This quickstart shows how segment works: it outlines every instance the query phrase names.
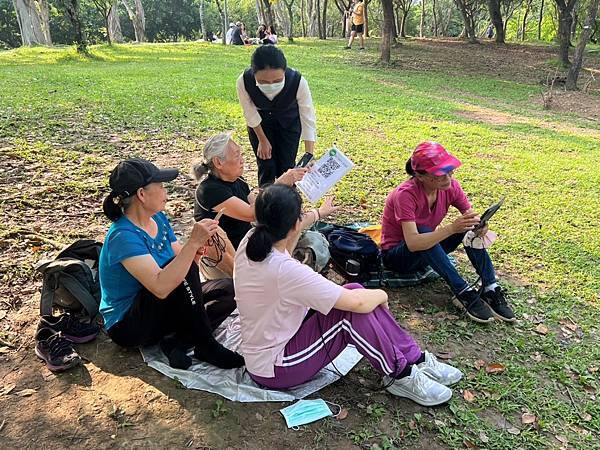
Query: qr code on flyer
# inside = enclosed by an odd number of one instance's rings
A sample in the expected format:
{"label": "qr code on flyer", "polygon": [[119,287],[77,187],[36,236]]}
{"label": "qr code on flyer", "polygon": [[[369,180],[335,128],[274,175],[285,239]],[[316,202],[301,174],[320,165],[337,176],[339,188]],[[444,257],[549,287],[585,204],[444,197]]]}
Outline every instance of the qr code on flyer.
{"label": "qr code on flyer", "polygon": [[329,158],[323,165],[318,168],[318,172],[325,178],[329,177],[342,166],[333,158]]}

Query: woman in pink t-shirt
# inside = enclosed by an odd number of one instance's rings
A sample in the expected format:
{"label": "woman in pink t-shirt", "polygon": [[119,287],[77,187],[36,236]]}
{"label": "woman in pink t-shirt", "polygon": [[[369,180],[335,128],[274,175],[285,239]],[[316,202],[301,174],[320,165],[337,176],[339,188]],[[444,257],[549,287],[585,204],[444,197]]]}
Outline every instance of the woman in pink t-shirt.
{"label": "woman in pink t-shirt", "polygon": [[[385,266],[400,273],[409,273],[430,266],[447,282],[454,294],[453,304],[465,311],[468,317],[480,323],[492,322],[496,318],[508,322],[514,322],[516,318],[505,298],[503,290],[497,283],[493,265],[486,248],[465,247],[465,251],[482,281],[482,292],[476,291],[462,278],[447,255],[456,249],[463,240],[466,232],[473,229],[479,222],[479,217],[473,210],[458,181],[452,178],[454,172],[462,163],[439,144],[432,141],[419,144],[405,165],[410,178],[394,189],[387,197],[382,218],[382,239],[383,261]],[[446,226],[439,226],[447,214],[450,206],[457,208],[462,215]],[[483,236],[489,231],[485,225],[476,235]]]}
{"label": "woman in pink t-shirt", "polygon": [[410,335],[400,327],[388,310],[386,292],[382,290],[367,290],[358,285],[338,286],[290,256],[303,229],[334,210],[329,200],[318,209],[302,215],[301,199],[297,191],[288,186],[276,184],[264,189],[258,196],[255,203],[257,226],[246,235],[238,248],[235,259],[234,282],[242,334],[241,350],[251,377],[259,384],[270,388],[283,389],[299,385],[311,379],[341,353],[351,343],[384,377],[385,388],[394,395],[409,398],[422,405],[431,406],[443,403],[450,399],[452,392],[447,386],[460,380],[463,374],[457,369],[439,362],[428,352],[423,352]]}

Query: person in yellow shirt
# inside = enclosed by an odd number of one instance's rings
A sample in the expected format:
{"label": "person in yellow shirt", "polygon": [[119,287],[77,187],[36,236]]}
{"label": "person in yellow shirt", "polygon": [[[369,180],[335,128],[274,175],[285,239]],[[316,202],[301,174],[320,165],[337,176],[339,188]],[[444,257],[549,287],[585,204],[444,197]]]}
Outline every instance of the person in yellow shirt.
{"label": "person in yellow shirt", "polygon": [[364,39],[363,35],[364,29],[364,23],[365,19],[364,14],[364,4],[362,0],[354,0],[352,9],[350,13],[352,22],[350,38],[346,49],[351,49],[352,43],[358,33],[360,40],[360,49],[364,51]]}

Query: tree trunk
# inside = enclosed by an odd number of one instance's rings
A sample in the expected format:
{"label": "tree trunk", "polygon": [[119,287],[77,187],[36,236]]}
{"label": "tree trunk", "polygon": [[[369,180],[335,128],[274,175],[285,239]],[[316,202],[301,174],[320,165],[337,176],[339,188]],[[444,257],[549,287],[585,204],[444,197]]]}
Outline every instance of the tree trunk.
{"label": "tree trunk", "polygon": [[111,6],[108,16],[108,24],[107,33],[111,42],[122,43],[123,39],[122,31],[118,14],[118,0],[114,0],[113,4]]}
{"label": "tree trunk", "polygon": [[572,13],[576,0],[555,0],[558,9],[559,17],[558,16],[559,24],[558,30],[559,44],[559,59],[564,66],[568,66],[570,64],[569,57],[569,53],[571,30],[573,19]]}
{"label": "tree trunk", "polygon": [[400,35],[402,38],[406,38],[406,31],[405,33],[406,27],[406,23],[408,16],[410,8],[408,9],[403,11],[400,30]]}
{"label": "tree trunk", "polygon": [[494,26],[496,33],[496,43],[505,43],[505,26],[503,21],[501,12],[500,7],[500,0],[487,0],[488,10],[489,10],[490,18]]}
{"label": "tree trunk", "polygon": [[381,47],[381,54],[380,58],[382,62],[389,63],[391,56],[391,46],[393,30],[394,14],[392,0],[381,0],[382,7],[383,11],[383,23]]}
{"label": "tree trunk", "polygon": [[585,21],[581,35],[573,57],[573,62],[567,75],[566,86],[566,90],[577,90],[577,80],[583,64],[583,57],[586,46],[594,30],[594,26],[599,7],[600,7],[600,0],[592,0],[589,5]]}
{"label": "tree trunk", "polygon": [[526,7],[522,23],[522,36],[521,34],[522,41],[525,41],[526,35],[527,18],[531,8],[532,2],[532,0],[529,0],[526,5]]}
{"label": "tree trunk", "polygon": [[396,6],[395,9],[395,13],[394,30],[393,37],[396,38],[400,35],[401,29],[402,28],[401,21],[402,17],[401,14],[401,10],[400,6]]}
{"label": "tree trunk", "polygon": [[544,1],[546,0],[541,0],[540,10],[538,22],[538,26],[537,39],[540,40],[541,40],[541,31],[543,18],[544,10]]}
{"label": "tree trunk", "polygon": [[302,34],[303,38],[307,37],[306,36],[306,31],[305,12],[305,0],[301,0],[301,9],[300,14],[301,18]]}
{"label": "tree trunk", "polygon": [[226,35],[228,27],[228,25],[226,22],[226,17],[224,13],[224,9],[222,5],[220,0],[216,0],[216,4],[221,20],[222,44],[226,46]]}
{"label": "tree trunk", "polygon": [[293,23],[294,19],[293,14],[293,8],[292,10],[294,0],[284,0],[284,3],[286,7],[289,17],[289,21],[287,33],[288,37],[288,42],[293,42]]}
{"label": "tree trunk", "polygon": [[437,19],[436,4],[436,0],[432,0],[432,5],[433,25],[433,34],[436,38],[438,35],[438,26]]}
{"label": "tree trunk", "polygon": [[[363,11],[364,23],[364,35],[365,37],[369,37],[369,28],[368,9],[368,5],[370,2],[370,0],[364,0],[364,7]],[[393,5],[392,7],[392,16],[393,14]],[[393,16],[391,24],[393,25]],[[392,0],[390,0],[391,3]]]}
{"label": "tree trunk", "polygon": [[24,46],[39,45],[52,45],[49,23],[49,13],[47,0],[13,0],[13,4],[16,14],[17,20],[21,34],[22,43]]}
{"label": "tree trunk", "polygon": [[[425,0],[421,0],[421,12],[419,30],[419,37],[423,39],[424,33],[424,28],[425,8]],[[403,17],[403,26],[402,28],[404,32],[404,24],[405,20]],[[403,37],[405,37],[404,35],[403,33]]]}
{"label": "tree trunk", "polygon": [[87,47],[88,43],[83,23],[80,16],[80,5],[79,0],[62,0],[58,2],[64,9],[70,22],[74,28],[75,34],[75,39],[78,53],[84,54],[88,53]]}
{"label": "tree trunk", "polygon": [[146,42],[145,27],[145,14],[143,6],[140,0],[134,0],[134,5],[132,6],[128,4],[128,0],[122,0],[122,3],[126,9],[133,26],[136,40],[139,43]]}
{"label": "tree trunk", "polygon": [[204,18],[204,0],[199,0],[199,11],[200,27],[200,31],[203,39],[206,41],[206,32]]}
{"label": "tree trunk", "polygon": [[454,1],[458,8],[460,12],[463,19],[464,31],[467,37],[471,43],[477,43],[477,40],[474,27],[474,22],[467,7],[464,0],[454,0]]}
{"label": "tree trunk", "polygon": [[323,0],[322,27],[321,25],[322,32],[322,39],[326,40],[327,34],[327,12],[328,0]]}
{"label": "tree trunk", "polygon": [[261,0],[263,1],[265,17],[268,23],[265,25],[275,25],[274,20],[274,18],[271,5],[270,0]]}

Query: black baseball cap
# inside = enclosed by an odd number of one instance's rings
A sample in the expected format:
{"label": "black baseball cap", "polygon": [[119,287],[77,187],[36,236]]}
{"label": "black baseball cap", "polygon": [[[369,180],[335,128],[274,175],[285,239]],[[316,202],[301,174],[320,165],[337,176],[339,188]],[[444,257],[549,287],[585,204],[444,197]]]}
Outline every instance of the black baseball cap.
{"label": "black baseball cap", "polygon": [[174,168],[160,169],[155,165],[149,161],[139,158],[134,158],[120,162],[111,173],[109,180],[109,185],[115,196],[128,197],[132,195],[140,188],[154,182],[166,182],[174,180],[179,174],[179,170]]}

